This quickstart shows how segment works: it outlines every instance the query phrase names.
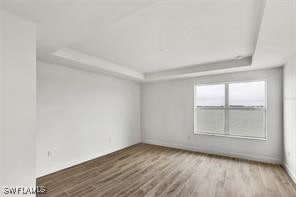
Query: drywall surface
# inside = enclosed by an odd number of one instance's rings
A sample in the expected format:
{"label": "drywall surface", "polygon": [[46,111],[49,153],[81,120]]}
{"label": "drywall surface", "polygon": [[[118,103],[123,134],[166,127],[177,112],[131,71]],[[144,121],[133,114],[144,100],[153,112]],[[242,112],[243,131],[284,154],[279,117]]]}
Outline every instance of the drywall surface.
{"label": "drywall surface", "polygon": [[[2,43],[4,43],[4,33],[1,28],[0,33],[0,177],[4,177],[4,172],[3,165],[1,161],[3,160],[4,156],[3,157],[4,151],[3,140],[2,136],[4,136],[4,128],[3,121],[4,123],[3,117],[4,119],[3,108],[3,95],[2,95],[4,90],[3,83],[4,82],[3,77],[4,61],[4,54],[3,56],[4,48],[3,50],[4,46]],[[3,15],[2,11],[0,9],[0,27],[2,27],[4,26]],[[4,180],[0,178],[0,185],[1,187],[4,183]]]}
{"label": "drywall surface", "polygon": [[34,24],[0,10],[1,28],[0,26],[1,41],[0,45],[1,49],[0,74],[0,109],[1,113],[0,117],[1,129],[0,135],[1,145],[0,155],[1,186],[0,196],[4,195],[2,189],[3,186],[14,187],[12,186],[35,187],[35,140],[36,134],[35,130],[36,118],[36,49],[36,30]]}
{"label": "drywall surface", "polygon": [[[164,82],[147,83],[142,85],[142,129],[143,141],[147,143],[156,144],[181,148],[204,152],[212,153],[275,163],[281,163],[282,159],[282,69],[279,68],[265,70],[244,72],[194,78],[181,80],[163,81]],[[198,135],[193,133],[194,119],[193,114],[194,85],[200,83],[208,83],[255,80],[263,80],[267,80],[267,140],[244,139],[236,138],[214,136]]]}
{"label": "drywall surface", "polygon": [[290,175],[296,183],[296,56],[289,60],[284,69],[284,165]]}
{"label": "drywall surface", "polygon": [[94,158],[140,142],[141,141],[140,122],[140,87],[139,83],[107,76],[69,68],[44,62],[37,62],[37,118],[38,122],[37,141],[37,175],[41,176]]}

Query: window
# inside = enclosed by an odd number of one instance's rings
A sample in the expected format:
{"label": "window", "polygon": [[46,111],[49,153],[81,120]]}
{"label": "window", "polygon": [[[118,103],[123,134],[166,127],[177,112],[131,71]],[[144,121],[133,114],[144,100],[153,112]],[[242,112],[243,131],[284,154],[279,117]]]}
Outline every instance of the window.
{"label": "window", "polygon": [[194,113],[194,131],[198,134],[207,134],[229,136],[245,137],[250,138],[266,139],[266,81],[255,81],[253,82],[243,82],[225,83],[209,85],[196,85],[195,88]]}

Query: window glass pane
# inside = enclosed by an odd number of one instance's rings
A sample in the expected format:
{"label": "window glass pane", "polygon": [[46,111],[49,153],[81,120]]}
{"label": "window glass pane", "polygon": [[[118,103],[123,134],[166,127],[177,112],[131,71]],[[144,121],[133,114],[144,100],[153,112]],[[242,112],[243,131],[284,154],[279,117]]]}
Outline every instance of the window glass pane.
{"label": "window glass pane", "polygon": [[261,138],[265,138],[265,110],[235,110],[235,109],[229,111],[229,133],[230,135],[241,136],[256,137]]}
{"label": "window glass pane", "polygon": [[[266,96],[265,87],[266,86],[265,81],[258,81],[256,82],[247,82],[229,83],[229,91],[225,91],[225,84],[207,85],[200,85],[195,87],[195,111],[194,128],[196,132],[201,133],[219,134],[223,135],[247,137],[266,138],[266,111],[265,100]],[[228,98],[229,108],[225,105],[225,99]],[[226,97],[224,93],[230,94]]]}
{"label": "window glass pane", "polygon": [[241,106],[246,107],[244,106],[251,107],[264,107],[265,105],[265,82],[263,81],[257,81],[259,82],[254,82],[234,83],[230,83],[229,86],[229,105],[232,106]]}
{"label": "window glass pane", "polygon": [[215,133],[224,134],[224,113],[225,113],[224,109],[212,109],[196,108],[195,111],[195,130],[196,130],[201,133],[203,132],[208,133]]}
{"label": "window glass pane", "polygon": [[225,104],[225,86],[224,84],[221,84],[217,85],[206,85],[196,86],[196,92],[195,99],[196,97],[195,104],[197,106],[224,106]]}

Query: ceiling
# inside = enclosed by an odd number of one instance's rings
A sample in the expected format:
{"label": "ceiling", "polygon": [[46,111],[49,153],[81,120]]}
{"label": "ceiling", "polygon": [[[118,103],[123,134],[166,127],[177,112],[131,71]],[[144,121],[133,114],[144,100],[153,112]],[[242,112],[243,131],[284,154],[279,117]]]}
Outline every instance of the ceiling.
{"label": "ceiling", "polygon": [[[37,59],[96,72],[103,72],[142,81],[158,80],[169,78],[211,74],[263,68],[283,65],[295,50],[295,30],[296,12],[294,0],[157,0],[23,0],[1,0],[0,8],[14,14],[35,22],[37,26]],[[217,66],[220,62],[224,65],[234,65],[225,67]]]}

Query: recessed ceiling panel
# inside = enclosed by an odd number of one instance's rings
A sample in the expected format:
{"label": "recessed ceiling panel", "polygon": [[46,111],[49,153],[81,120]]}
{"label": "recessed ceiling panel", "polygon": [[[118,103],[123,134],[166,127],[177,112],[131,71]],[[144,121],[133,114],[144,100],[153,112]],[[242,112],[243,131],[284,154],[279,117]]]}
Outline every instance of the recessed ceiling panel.
{"label": "recessed ceiling panel", "polygon": [[72,44],[67,47],[91,55],[146,73],[195,65],[209,62],[227,60],[240,56],[244,57],[252,55],[255,49],[262,12],[262,1],[254,0],[169,0],[158,1],[111,24],[106,29],[102,29],[96,34]]}

